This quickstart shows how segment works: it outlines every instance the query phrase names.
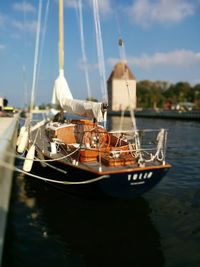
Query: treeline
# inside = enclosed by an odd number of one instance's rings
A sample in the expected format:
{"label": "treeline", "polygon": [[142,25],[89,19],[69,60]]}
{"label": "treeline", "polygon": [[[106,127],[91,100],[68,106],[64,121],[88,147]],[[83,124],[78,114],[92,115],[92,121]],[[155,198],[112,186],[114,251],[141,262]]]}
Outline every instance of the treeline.
{"label": "treeline", "polygon": [[[196,108],[200,109],[200,83],[193,86],[186,82],[179,82],[175,84],[163,81],[157,81],[153,82],[148,80],[145,80],[137,82],[137,108],[161,108],[166,107],[166,103],[171,103],[172,106],[175,106],[182,102],[189,102],[194,104]],[[39,106],[39,109],[51,108],[51,104],[44,104],[44,103]],[[92,97],[86,99],[97,102],[98,100]]]}
{"label": "treeline", "polygon": [[172,105],[176,105],[180,103],[181,102],[190,102],[194,104],[196,108],[200,108],[200,84],[197,84],[193,86],[186,82],[179,82],[175,84],[171,84],[167,82],[163,81],[158,81],[154,82],[146,80],[142,81],[137,82],[137,107],[140,108],[162,108],[164,107],[166,103],[171,103]]}

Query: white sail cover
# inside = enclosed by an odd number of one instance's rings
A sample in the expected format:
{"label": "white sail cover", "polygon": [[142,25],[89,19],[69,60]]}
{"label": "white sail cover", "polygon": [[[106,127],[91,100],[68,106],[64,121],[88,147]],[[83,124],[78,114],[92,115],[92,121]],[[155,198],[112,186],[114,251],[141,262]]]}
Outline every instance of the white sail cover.
{"label": "white sail cover", "polygon": [[73,97],[70,90],[64,75],[63,71],[60,71],[59,76],[56,80],[54,86],[53,91],[52,104],[54,105],[58,105],[64,110],[69,113],[74,114],[81,116],[93,118],[96,118],[98,122],[103,121],[102,104],[103,103],[97,102],[99,103],[96,102],[80,100],[73,99]]}
{"label": "white sail cover", "polygon": [[73,99],[73,97],[68,85],[68,84],[64,76],[64,71],[62,70],[59,71],[59,75],[58,77],[55,81],[53,90],[52,103],[54,105],[58,105],[60,104],[59,100],[63,98],[72,99]]}

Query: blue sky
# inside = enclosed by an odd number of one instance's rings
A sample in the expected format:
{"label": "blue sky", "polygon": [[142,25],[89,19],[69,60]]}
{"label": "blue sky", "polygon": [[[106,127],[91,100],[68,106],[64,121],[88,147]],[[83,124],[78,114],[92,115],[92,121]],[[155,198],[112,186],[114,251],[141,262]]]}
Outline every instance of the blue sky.
{"label": "blue sky", "polygon": [[[200,0],[99,0],[102,33],[106,71],[106,78],[108,78],[116,61],[118,61],[120,56],[118,44],[118,39],[121,35],[124,41],[127,61],[137,80],[149,79],[153,81],[160,80],[175,83],[181,81],[186,81],[192,84],[200,83]],[[38,0],[0,0],[0,96],[6,97],[11,105],[23,107],[29,98],[32,85],[33,68],[38,10]],[[47,0],[42,0],[42,32],[41,36],[45,36],[44,43],[42,47],[39,66],[38,83],[35,100],[36,104],[49,103],[51,99],[53,84],[58,75],[57,44],[57,0],[50,0],[48,18],[45,32],[44,20]],[[87,98],[87,92],[81,58],[80,34],[77,16],[76,0],[65,0],[65,75],[73,94],[75,98],[83,99]],[[85,41],[92,95],[101,101],[101,93],[97,65],[97,57],[94,25],[91,4],[91,0],[83,0],[83,12]]]}

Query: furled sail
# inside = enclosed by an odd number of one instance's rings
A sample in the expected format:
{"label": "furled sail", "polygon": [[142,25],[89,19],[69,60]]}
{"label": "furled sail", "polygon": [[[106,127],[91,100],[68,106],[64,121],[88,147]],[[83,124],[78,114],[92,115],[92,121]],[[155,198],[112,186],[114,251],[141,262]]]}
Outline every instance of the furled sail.
{"label": "furled sail", "polygon": [[99,102],[88,101],[73,99],[73,97],[70,90],[67,82],[64,76],[64,75],[63,71],[60,71],[59,76],[56,80],[54,86],[53,91],[52,104],[58,106],[59,106],[65,111],[69,113],[74,114],[81,116],[93,118],[100,122],[103,121],[103,117],[104,107],[103,103]]}
{"label": "furled sail", "polygon": [[67,82],[64,76],[64,71],[60,69],[59,71],[59,75],[57,79],[55,81],[53,90],[52,103],[54,105],[58,105],[60,104],[60,100],[64,98],[69,99],[73,99],[73,97]]}

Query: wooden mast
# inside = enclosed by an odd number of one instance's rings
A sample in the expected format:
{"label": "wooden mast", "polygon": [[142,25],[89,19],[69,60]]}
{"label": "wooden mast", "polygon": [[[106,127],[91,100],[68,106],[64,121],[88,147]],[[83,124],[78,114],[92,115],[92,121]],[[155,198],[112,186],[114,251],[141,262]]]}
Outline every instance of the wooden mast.
{"label": "wooden mast", "polygon": [[64,71],[64,32],[63,27],[64,29],[63,22],[63,0],[59,0],[58,3],[58,11],[59,15],[58,13],[59,22],[58,20],[59,26],[59,39],[58,46],[59,62],[59,73],[63,73]]}

